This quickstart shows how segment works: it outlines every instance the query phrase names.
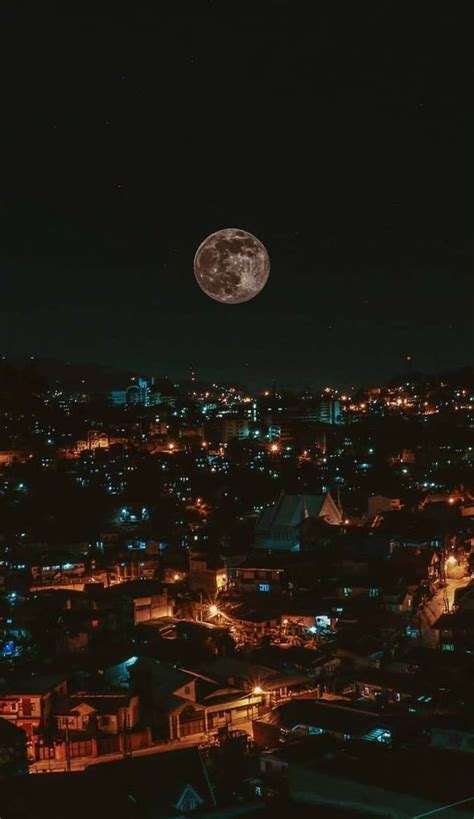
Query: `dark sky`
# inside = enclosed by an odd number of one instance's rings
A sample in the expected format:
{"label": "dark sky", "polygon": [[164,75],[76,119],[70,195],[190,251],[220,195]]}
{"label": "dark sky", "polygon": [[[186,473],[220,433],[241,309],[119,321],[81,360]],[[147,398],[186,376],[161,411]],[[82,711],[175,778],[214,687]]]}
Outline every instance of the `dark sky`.
{"label": "dark sky", "polygon": [[[344,384],[377,379],[398,371],[407,352],[420,368],[459,366],[470,361],[472,309],[469,188],[470,170],[471,67],[468,20],[460,18],[457,3],[436,10],[429,3],[319,3],[294,0],[179,0],[124,4],[107,14],[89,14],[80,3],[25,5],[19,0],[2,13],[3,90],[1,102],[2,172],[0,179],[0,347],[3,352],[102,362],[158,374],[184,375],[193,364],[199,375],[262,382]],[[240,226],[257,235],[266,245],[273,265],[269,283],[257,299],[237,307],[216,304],[197,288],[191,267],[195,250],[206,234],[227,226]]]}

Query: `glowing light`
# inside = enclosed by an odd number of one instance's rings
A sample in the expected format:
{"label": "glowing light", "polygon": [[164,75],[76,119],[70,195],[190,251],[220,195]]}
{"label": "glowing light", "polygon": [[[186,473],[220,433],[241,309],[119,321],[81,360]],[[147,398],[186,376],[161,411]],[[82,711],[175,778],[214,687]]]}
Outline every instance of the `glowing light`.
{"label": "glowing light", "polygon": [[219,611],[218,607],[214,604],[209,607],[209,614],[212,616],[216,616],[219,612]]}
{"label": "glowing light", "polygon": [[258,685],[253,688],[253,693],[257,695],[263,694],[264,693],[262,688],[260,688],[262,687]]}
{"label": "glowing light", "polygon": [[453,504],[455,501],[456,500],[452,497],[450,497],[448,502],[450,503],[448,504]]}
{"label": "glowing light", "polygon": [[271,452],[275,453],[279,451],[279,448],[277,444],[272,444],[270,448]]}
{"label": "glowing light", "polygon": [[451,565],[453,566],[457,564],[457,560],[455,556],[451,555],[447,560],[446,563]]}

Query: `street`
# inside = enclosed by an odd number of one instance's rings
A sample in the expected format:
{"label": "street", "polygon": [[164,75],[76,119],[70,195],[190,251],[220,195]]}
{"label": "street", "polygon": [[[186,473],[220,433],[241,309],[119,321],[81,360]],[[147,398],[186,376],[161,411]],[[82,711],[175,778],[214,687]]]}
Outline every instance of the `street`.
{"label": "street", "polygon": [[445,606],[446,598],[451,611],[454,601],[454,597],[456,589],[461,588],[469,584],[471,577],[466,577],[458,580],[448,579],[446,588],[440,588],[433,597],[420,611],[417,617],[419,621],[421,633],[421,640],[424,647],[437,648],[437,633],[432,628],[433,623],[445,612]]}

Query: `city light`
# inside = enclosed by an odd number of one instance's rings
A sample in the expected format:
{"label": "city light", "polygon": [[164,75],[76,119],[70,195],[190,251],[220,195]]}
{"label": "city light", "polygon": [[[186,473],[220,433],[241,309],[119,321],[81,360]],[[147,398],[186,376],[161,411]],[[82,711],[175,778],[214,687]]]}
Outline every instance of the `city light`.
{"label": "city light", "polygon": [[219,610],[218,607],[214,604],[209,607],[209,613],[211,616],[215,616],[219,614]]}
{"label": "city light", "polygon": [[258,685],[253,688],[253,693],[256,695],[260,695],[264,693],[264,692],[261,686]]}

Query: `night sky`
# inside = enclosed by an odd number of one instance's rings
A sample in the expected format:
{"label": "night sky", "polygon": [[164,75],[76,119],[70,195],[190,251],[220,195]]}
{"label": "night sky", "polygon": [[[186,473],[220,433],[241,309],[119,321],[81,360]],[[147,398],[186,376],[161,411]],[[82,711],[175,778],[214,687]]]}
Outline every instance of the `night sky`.
{"label": "night sky", "polygon": [[[183,377],[192,365],[199,376],[264,383],[343,385],[385,377],[402,368],[405,354],[412,354],[414,366],[430,371],[471,362],[472,258],[468,196],[471,103],[468,22],[460,18],[458,4],[444,4],[441,11],[426,3],[319,3],[294,0],[178,0],[128,4],[101,15],[78,3],[25,5],[19,0],[2,12],[2,173],[0,178],[1,352],[105,363],[141,372]],[[229,225],[247,229],[264,241],[273,264],[269,282],[260,296],[245,305],[227,306],[211,301],[197,287],[191,266],[195,249],[207,234]]]}

